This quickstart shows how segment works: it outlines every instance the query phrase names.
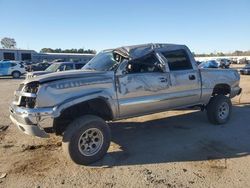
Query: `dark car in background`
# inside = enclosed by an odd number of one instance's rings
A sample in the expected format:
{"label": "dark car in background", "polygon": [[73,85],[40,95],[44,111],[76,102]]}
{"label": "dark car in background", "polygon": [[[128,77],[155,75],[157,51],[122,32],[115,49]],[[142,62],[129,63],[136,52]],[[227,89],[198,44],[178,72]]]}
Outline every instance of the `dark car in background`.
{"label": "dark car in background", "polygon": [[244,65],[246,66],[240,70],[240,74],[245,75],[250,75],[250,64],[246,64],[248,65]]}
{"label": "dark car in background", "polygon": [[26,78],[36,77],[37,76],[46,74],[56,72],[62,71],[75,70],[81,69],[86,63],[78,62],[54,62],[43,71],[36,71],[27,73]]}
{"label": "dark car in background", "polygon": [[237,64],[248,64],[249,62],[249,60],[245,57],[241,58],[239,58]]}
{"label": "dark car in background", "polygon": [[199,65],[203,62],[201,61],[196,61],[196,64]]}
{"label": "dark car in background", "polygon": [[27,65],[27,70],[28,72],[37,71],[43,71],[47,68],[53,63],[50,62],[43,62],[39,63]]}

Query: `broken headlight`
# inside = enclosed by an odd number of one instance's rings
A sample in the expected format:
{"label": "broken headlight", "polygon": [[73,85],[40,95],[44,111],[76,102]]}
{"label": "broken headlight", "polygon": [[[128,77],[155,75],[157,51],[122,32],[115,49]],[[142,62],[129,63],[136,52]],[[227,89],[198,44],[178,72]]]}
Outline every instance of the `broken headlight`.
{"label": "broken headlight", "polygon": [[24,94],[22,95],[25,95],[21,97],[20,107],[21,106],[28,108],[34,108],[36,103],[36,95],[35,95],[37,92],[39,87],[39,83],[37,82],[32,82],[27,84],[26,84],[23,90]]}
{"label": "broken headlight", "polygon": [[27,93],[31,93],[36,94],[38,90],[39,84],[39,82],[31,82],[27,84],[26,83],[24,90],[23,91]]}

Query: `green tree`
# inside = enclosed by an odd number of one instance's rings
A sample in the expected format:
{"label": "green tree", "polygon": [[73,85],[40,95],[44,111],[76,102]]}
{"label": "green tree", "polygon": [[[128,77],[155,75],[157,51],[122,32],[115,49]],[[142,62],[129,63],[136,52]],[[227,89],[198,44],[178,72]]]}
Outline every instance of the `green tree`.
{"label": "green tree", "polygon": [[53,49],[49,48],[43,48],[39,51],[42,53],[53,53],[55,51]]}
{"label": "green tree", "polygon": [[16,48],[16,42],[14,38],[12,38],[4,37],[3,39],[2,37],[1,44],[3,48]]}
{"label": "green tree", "polygon": [[62,50],[61,48],[54,49],[48,48],[43,48],[39,51],[42,53],[85,53],[96,54],[96,51],[94,50],[89,49],[87,50],[82,49],[84,48],[77,49],[71,48],[73,49],[66,49]]}

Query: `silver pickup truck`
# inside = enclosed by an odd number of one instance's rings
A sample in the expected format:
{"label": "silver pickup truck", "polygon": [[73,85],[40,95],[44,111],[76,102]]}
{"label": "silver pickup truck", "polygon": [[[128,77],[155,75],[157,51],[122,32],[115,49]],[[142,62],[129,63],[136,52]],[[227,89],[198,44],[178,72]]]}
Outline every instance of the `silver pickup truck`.
{"label": "silver pickup truck", "polygon": [[230,99],[241,93],[241,89],[239,86],[240,76],[236,70],[210,69],[198,69],[197,65],[191,52],[185,45],[165,44],[144,44],[146,45],[129,46],[106,50],[102,51],[80,70],[53,73],[39,76],[23,81],[15,93],[15,98],[10,107],[10,117],[13,123],[22,131],[27,134],[44,138],[49,137],[47,130],[42,124],[43,120],[49,118],[53,120],[51,124],[52,130],[58,135],[62,135],[62,145],[67,156],[77,164],[89,164],[102,158],[106,153],[109,147],[111,138],[110,129],[106,122],[164,111],[173,109],[189,107],[200,107],[201,110],[206,110],[209,121],[214,124],[224,124],[229,120],[232,106]]}

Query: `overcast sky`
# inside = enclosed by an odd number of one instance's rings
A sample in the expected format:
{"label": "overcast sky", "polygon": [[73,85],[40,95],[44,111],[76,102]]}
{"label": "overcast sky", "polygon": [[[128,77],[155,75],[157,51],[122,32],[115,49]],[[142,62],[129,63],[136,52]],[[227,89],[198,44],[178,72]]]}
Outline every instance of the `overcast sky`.
{"label": "overcast sky", "polygon": [[0,0],[1,15],[0,28],[0,39],[4,37],[11,37],[16,39],[18,49],[19,48],[39,50],[44,47],[57,48],[77,48],[94,49],[99,50],[127,45],[155,42],[185,44],[189,46],[191,50],[197,53],[221,51],[228,52],[236,50],[250,50],[250,0],[158,0],[151,1],[147,0],[107,0],[103,1],[91,0],[86,1],[81,0]]}

